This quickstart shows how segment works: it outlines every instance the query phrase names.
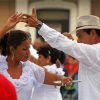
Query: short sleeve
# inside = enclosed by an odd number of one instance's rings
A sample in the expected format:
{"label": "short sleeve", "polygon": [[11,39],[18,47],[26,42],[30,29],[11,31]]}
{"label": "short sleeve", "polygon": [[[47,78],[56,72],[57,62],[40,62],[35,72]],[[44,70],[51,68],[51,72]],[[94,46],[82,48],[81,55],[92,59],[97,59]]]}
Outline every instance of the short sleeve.
{"label": "short sleeve", "polygon": [[[35,77],[36,82],[43,83],[44,83],[45,75],[45,70],[41,67],[29,61],[26,63],[28,64],[28,68],[31,70],[31,74],[32,72],[34,79]],[[31,68],[29,68],[29,67],[30,67]]]}

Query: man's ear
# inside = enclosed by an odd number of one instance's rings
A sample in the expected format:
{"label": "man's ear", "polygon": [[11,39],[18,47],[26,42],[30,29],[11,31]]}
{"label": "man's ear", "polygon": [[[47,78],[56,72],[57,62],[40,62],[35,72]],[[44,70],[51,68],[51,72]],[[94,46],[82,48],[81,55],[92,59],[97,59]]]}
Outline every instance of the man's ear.
{"label": "man's ear", "polygon": [[95,29],[92,29],[90,34],[93,39],[97,37],[97,35]]}

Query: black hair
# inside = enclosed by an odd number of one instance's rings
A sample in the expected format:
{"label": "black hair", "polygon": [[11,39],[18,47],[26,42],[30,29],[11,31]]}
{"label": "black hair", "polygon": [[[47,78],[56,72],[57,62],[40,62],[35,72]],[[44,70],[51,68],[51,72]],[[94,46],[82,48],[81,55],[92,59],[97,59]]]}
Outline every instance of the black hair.
{"label": "black hair", "polygon": [[59,57],[59,51],[56,49],[49,46],[43,46],[39,48],[37,53],[40,55],[42,55],[46,58],[49,56],[51,56],[51,63],[54,64],[55,64],[57,60]]}
{"label": "black hair", "polygon": [[10,54],[10,46],[14,47],[12,48],[17,48],[22,42],[28,39],[32,40],[31,39],[31,35],[27,32],[19,30],[13,30],[9,32],[2,37],[0,43],[1,54],[5,56]]}
{"label": "black hair", "polygon": [[[100,29],[93,29],[95,30],[97,35],[100,37]],[[90,34],[91,30],[94,30],[92,29],[82,29],[89,34]]]}
{"label": "black hair", "polygon": [[1,52],[0,53],[5,56],[6,56],[6,54],[7,48],[6,48],[8,36],[9,36],[9,33],[7,33],[1,38],[0,43],[0,48]]}
{"label": "black hair", "polygon": [[65,63],[66,55],[63,51],[59,51],[59,58],[58,58],[62,65],[63,64]]}

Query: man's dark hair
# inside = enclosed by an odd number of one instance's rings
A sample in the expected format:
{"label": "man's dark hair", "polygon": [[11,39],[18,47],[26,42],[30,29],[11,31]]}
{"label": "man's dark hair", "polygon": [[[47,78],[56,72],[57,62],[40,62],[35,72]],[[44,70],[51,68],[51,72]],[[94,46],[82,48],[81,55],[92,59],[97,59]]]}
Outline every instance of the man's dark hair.
{"label": "man's dark hair", "polygon": [[[100,29],[93,29],[95,30],[97,35],[100,37]],[[82,29],[89,34],[90,34],[91,30],[94,30],[92,29]]]}

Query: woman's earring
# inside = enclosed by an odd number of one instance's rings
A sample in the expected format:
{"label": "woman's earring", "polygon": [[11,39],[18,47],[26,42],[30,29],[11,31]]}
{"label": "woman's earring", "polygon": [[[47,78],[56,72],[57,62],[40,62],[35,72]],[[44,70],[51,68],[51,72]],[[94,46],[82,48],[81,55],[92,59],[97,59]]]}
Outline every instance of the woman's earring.
{"label": "woman's earring", "polygon": [[14,53],[12,51],[12,62],[14,59]]}

